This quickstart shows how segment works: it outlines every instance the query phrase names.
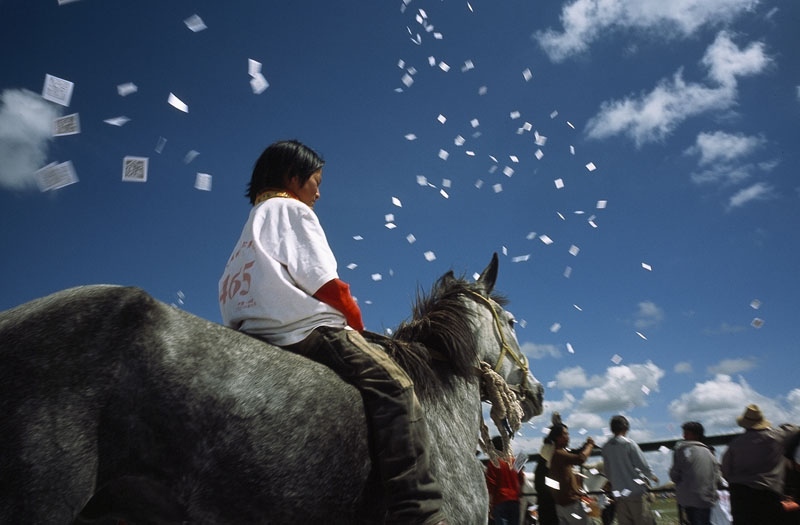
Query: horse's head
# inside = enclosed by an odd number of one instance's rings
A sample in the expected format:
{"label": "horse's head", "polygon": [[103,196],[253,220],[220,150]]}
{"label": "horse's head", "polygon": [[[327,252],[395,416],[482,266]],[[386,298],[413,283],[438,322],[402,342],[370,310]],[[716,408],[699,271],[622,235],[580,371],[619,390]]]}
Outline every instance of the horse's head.
{"label": "horse's head", "polygon": [[524,414],[523,422],[543,413],[543,386],[532,374],[529,368],[527,358],[519,347],[514,328],[516,323],[514,316],[503,308],[506,301],[501,297],[492,295],[498,271],[498,258],[495,252],[491,261],[481,274],[476,283],[476,290],[466,292],[466,298],[470,300],[473,317],[478,329],[476,330],[479,358],[492,365],[495,371],[501,375],[520,400]]}

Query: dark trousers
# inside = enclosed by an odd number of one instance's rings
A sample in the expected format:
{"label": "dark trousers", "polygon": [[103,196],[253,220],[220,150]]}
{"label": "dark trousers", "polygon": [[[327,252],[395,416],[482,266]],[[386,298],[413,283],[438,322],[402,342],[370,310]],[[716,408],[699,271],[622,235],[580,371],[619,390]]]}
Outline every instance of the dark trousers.
{"label": "dark trousers", "polygon": [[520,521],[520,501],[507,501],[495,505],[492,512],[493,521],[494,525],[519,525]]}
{"label": "dark trousers", "polygon": [[399,524],[432,524],[444,519],[440,512],[442,501],[440,486],[430,473],[427,430],[412,382],[403,369],[383,351],[372,346],[356,331],[319,326],[303,341],[285,348],[327,366],[360,391],[363,399],[369,428],[371,457],[378,470],[386,498],[388,514],[386,523]]}
{"label": "dark trousers", "polygon": [[731,503],[731,509],[734,525],[773,525],[781,523],[782,518],[781,495],[769,490],[762,490],[739,484],[733,484],[729,487]]}
{"label": "dark trousers", "polygon": [[711,508],[690,507],[682,506],[681,509],[685,515],[686,521],[684,522],[690,525],[711,525]]}

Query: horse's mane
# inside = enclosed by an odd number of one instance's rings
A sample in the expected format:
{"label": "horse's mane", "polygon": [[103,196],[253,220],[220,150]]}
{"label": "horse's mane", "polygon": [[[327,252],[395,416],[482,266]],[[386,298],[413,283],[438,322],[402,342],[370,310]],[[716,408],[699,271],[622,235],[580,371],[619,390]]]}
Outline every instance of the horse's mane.
{"label": "horse's mane", "polygon": [[[477,342],[470,316],[473,312],[464,306],[464,296],[470,293],[476,293],[486,296],[486,291],[481,283],[469,283],[462,277],[456,278],[449,272],[435,282],[428,294],[418,289],[416,300],[412,308],[412,319],[400,324],[392,337],[391,354],[407,372],[414,382],[418,392],[422,395],[431,394],[444,384],[448,384],[454,380],[474,377],[478,363]],[[498,294],[490,297],[501,305],[506,304],[506,299]]]}

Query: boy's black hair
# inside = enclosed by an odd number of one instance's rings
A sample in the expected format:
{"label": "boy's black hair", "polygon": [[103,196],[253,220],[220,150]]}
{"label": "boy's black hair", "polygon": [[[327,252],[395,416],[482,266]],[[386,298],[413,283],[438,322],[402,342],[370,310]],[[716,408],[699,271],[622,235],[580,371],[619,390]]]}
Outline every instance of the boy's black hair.
{"label": "boy's black hair", "polygon": [[251,205],[255,204],[257,196],[263,191],[269,189],[284,189],[287,181],[293,177],[297,177],[300,185],[305,184],[312,174],[324,167],[324,160],[315,151],[296,140],[285,140],[276,142],[267,147],[256,161],[246,193]]}

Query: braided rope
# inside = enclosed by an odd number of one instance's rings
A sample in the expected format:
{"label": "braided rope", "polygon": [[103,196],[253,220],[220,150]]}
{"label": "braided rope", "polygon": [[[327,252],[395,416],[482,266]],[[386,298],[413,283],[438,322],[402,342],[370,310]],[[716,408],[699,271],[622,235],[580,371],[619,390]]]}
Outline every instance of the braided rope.
{"label": "braided rope", "polygon": [[495,449],[489,437],[488,428],[481,417],[481,435],[479,439],[480,447],[493,463],[497,465],[497,460],[502,457],[510,459],[514,457],[511,448],[511,440],[520,427],[523,414],[521,404],[516,395],[509,387],[503,377],[493,370],[492,366],[485,362],[481,362],[480,367],[482,391],[491,405],[490,416],[500,434],[503,444],[502,452]]}

